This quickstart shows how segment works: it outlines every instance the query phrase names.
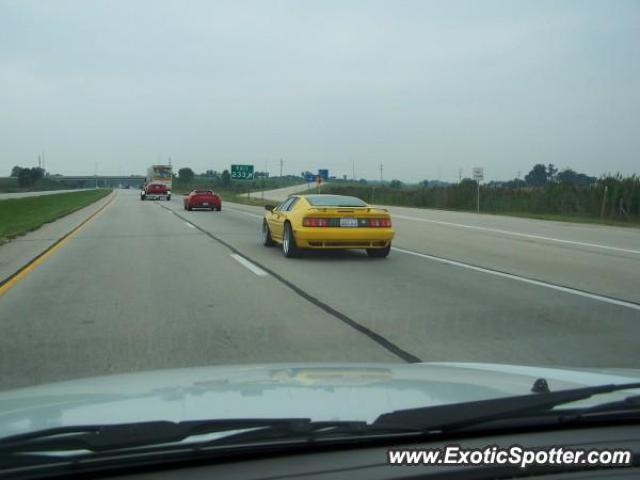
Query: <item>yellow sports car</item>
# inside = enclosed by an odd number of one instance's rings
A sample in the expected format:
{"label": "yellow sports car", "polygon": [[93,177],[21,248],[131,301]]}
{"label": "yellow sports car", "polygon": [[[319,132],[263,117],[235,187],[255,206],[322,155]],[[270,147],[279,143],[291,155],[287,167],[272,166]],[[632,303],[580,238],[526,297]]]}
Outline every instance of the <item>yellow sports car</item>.
{"label": "yellow sports car", "polygon": [[390,216],[387,210],[373,207],[356,197],[336,195],[318,194],[314,195],[293,195],[278,206],[267,205],[262,227],[262,238],[264,246],[282,245],[283,254],[287,257],[295,256],[302,249],[365,249],[370,257],[386,257],[389,253],[394,235]]}

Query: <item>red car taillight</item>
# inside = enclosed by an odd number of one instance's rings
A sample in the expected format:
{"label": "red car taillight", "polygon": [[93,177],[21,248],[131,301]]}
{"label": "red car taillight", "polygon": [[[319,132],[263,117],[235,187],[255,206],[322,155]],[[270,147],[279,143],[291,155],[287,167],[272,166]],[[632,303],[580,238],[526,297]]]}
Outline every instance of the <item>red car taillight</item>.
{"label": "red car taillight", "polygon": [[389,218],[371,218],[369,221],[369,226],[372,227],[390,228],[391,226],[391,219]]}
{"label": "red car taillight", "polygon": [[328,218],[307,217],[303,219],[303,226],[308,227],[329,227],[330,223]]}

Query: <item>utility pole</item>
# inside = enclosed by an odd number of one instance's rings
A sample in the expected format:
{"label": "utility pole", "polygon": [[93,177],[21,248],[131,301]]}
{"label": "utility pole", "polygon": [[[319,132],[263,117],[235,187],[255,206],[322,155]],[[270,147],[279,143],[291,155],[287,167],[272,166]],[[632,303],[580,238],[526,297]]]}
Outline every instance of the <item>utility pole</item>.
{"label": "utility pole", "polygon": [[45,153],[43,150],[42,155],[42,169],[45,170]]}
{"label": "utility pole", "polygon": [[261,199],[264,200],[264,191],[266,187],[266,181],[268,173],[268,159],[265,159],[265,167],[262,178],[262,180]]}
{"label": "utility pole", "polygon": [[382,184],[383,178],[383,165],[382,162],[379,166],[380,172],[380,181]]}
{"label": "utility pole", "polygon": [[474,167],[473,170],[473,177],[477,184],[477,199],[476,197],[477,205],[477,213],[481,212],[480,211],[480,181],[483,180],[484,174],[484,169],[481,167]]}
{"label": "utility pole", "polygon": [[462,177],[462,169],[460,166],[459,171],[459,183],[461,183]]}
{"label": "utility pole", "polygon": [[280,162],[280,177],[284,176],[283,175],[283,160],[281,157]]}
{"label": "utility pole", "polygon": [[606,205],[607,195],[608,191],[608,187],[609,186],[605,185],[604,190],[601,208],[600,217],[602,219],[604,217]]}
{"label": "utility pole", "polygon": [[354,181],[356,180],[355,165],[355,160],[352,160],[352,177]]}
{"label": "utility pole", "polygon": [[98,187],[97,170],[97,162],[94,162],[94,169],[95,185],[95,189],[99,188]]}

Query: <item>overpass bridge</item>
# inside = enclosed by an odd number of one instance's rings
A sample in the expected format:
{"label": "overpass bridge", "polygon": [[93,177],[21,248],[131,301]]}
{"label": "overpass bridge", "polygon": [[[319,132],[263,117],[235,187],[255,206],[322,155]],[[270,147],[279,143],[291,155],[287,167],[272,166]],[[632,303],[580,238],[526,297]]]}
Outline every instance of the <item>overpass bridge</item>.
{"label": "overpass bridge", "polygon": [[96,186],[101,187],[111,187],[115,188],[120,187],[125,187],[140,188],[143,184],[145,180],[145,176],[141,175],[119,176],[93,176],[49,176],[48,179],[62,183],[70,188],[91,188]]}

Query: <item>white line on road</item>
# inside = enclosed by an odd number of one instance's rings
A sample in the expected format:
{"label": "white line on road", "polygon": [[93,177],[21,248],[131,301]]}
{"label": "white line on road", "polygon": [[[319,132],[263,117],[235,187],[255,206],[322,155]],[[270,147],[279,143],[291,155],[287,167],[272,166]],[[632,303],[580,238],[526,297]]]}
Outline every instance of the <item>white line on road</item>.
{"label": "white line on road", "polygon": [[231,257],[238,261],[242,265],[254,273],[259,276],[269,276],[269,274],[254,264],[243,257],[237,254],[231,254]]}
{"label": "white line on road", "polygon": [[196,227],[193,225],[187,222],[184,222],[184,224],[191,228],[195,229]]}
{"label": "white line on road", "polygon": [[396,214],[392,214],[392,217],[402,219],[424,222],[477,230],[504,234],[521,237],[548,241],[604,249],[628,253],[636,254],[640,255],[640,250],[636,250],[610,246],[606,245],[567,240],[531,234],[527,234],[505,230],[448,222],[401,215]]}
{"label": "white line on road", "polygon": [[530,279],[516,275],[476,266],[436,256],[421,253],[394,247],[392,247],[392,250],[399,252],[424,258],[446,264],[496,276],[555,290],[599,301],[640,311],[640,305],[635,303],[629,302],[578,290],[537,280]]}
{"label": "white line on road", "polygon": [[226,206],[226,210],[229,210],[238,213],[253,217],[262,219],[264,215],[260,215],[251,213],[238,209],[227,207]]}

